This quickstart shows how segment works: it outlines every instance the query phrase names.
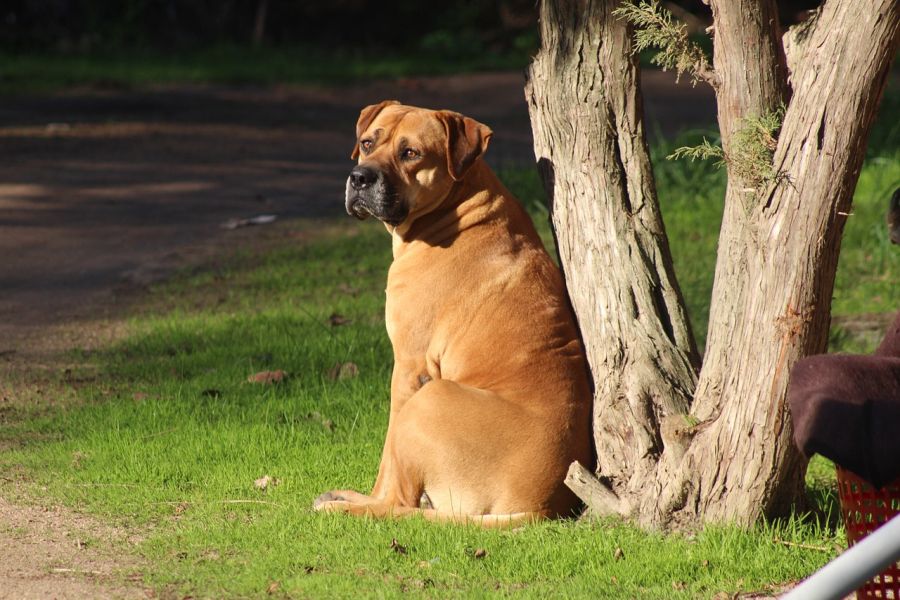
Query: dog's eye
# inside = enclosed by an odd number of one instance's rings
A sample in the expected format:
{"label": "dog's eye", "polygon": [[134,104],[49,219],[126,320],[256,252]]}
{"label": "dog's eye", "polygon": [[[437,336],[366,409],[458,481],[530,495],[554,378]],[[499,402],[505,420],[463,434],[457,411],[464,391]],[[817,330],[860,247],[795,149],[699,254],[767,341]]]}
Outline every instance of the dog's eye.
{"label": "dog's eye", "polygon": [[419,157],[420,153],[416,150],[411,148],[407,148],[402,150],[399,157],[403,160],[413,160]]}
{"label": "dog's eye", "polygon": [[360,148],[363,153],[367,153],[371,151],[372,147],[374,146],[374,142],[372,140],[366,139],[360,142]]}

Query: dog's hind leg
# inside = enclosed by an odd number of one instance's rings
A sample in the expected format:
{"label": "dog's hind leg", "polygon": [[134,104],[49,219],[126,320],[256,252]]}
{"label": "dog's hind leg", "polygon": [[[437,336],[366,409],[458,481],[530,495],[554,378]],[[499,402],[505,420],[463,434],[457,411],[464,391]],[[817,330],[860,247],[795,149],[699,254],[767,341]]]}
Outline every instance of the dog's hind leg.
{"label": "dog's hind leg", "polygon": [[436,512],[469,515],[527,513],[568,514],[573,503],[563,482],[568,464],[582,456],[573,452],[574,445],[567,436],[572,435],[562,424],[572,419],[562,410],[539,415],[493,392],[439,378],[425,384],[396,415],[391,439],[393,476],[384,482],[384,501],[401,506],[418,507],[422,492],[427,493]]}
{"label": "dog's hind leg", "polygon": [[[562,426],[573,419],[564,410],[537,414],[492,392],[446,380],[435,380],[424,384],[392,418],[388,443],[390,467],[379,474],[378,493],[370,496],[348,491],[334,491],[319,497],[316,509],[377,517],[396,517],[418,514],[429,520],[479,523],[485,526],[501,526],[505,523],[569,514],[578,503],[563,484],[566,468],[574,459],[584,460],[583,452],[570,440],[575,430]],[[419,507],[423,491],[430,497],[433,509]]]}
{"label": "dog's hind leg", "polygon": [[343,513],[359,516],[375,518],[402,518],[419,516],[429,521],[460,524],[468,524],[488,528],[507,528],[544,519],[547,515],[543,512],[524,512],[504,514],[467,515],[428,509],[392,505],[370,498],[370,502],[360,503],[343,500],[330,500],[317,503],[314,507],[316,511]]}

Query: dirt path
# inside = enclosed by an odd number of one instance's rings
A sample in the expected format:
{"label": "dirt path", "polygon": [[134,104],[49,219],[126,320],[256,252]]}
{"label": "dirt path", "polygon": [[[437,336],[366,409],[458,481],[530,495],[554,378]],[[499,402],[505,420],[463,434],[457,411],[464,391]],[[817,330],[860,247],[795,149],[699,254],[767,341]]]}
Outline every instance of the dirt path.
{"label": "dirt path", "polygon": [[151,598],[153,592],[140,585],[142,577],[138,562],[122,552],[138,542],[136,538],[128,539],[123,532],[80,514],[60,508],[43,508],[10,503],[0,497],[0,554],[3,558],[3,565],[0,569],[0,599],[29,600],[95,598]]}
{"label": "dirt path", "polygon": [[[0,257],[0,351],[0,355],[24,351],[27,340],[42,336],[47,326],[96,316],[115,304],[122,290],[154,282],[204,249],[211,242],[227,242],[235,234],[218,227],[228,219],[275,213],[280,218],[341,217],[343,192],[356,117],[362,105],[393,97],[422,106],[449,107],[484,121],[496,131],[488,157],[493,164],[533,164],[530,129],[520,73],[494,73],[395,82],[339,89],[179,87],[135,92],[76,91],[50,96],[0,100]],[[675,88],[667,74],[651,72],[644,79],[649,122],[658,122],[664,133],[713,121],[714,106],[710,92],[683,83]]]}
{"label": "dirt path", "polygon": [[[487,123],[495,132],[488,158],[493,165],[533,164],[530,128],[521,73],[488,74],[414,79],[338,89],[189,87],[167,87],[133,92],[84,90],[39,97],[0,98],[0,325],[0,427],[10,406],[39,400],[28,386],[18,385],[29,369],[62,370],[60,350],[99,345],[118,334],[115,318],[136,292],[184,265],[205,263],[224,247],[253,243],[257,228],[226,230],[220,225],[230,219],[273,213],[280,218],[344,218],[342,198],[356,118],[362,106],[388,98],[435,108],[451,108]],[[99,547],[76,543],[80,536],[128,541],[127,534],[69,511],[31,508],[10,502],[7,485],[0,486],[0,598],[44,598],[145,597],[138,584],[123,584],[111,574],[138,561],[111,555]],[[711,92],[683,83],[675,88],[669,75],[651,72],[644,79],[648,119],[665,134],[714,122],[715,108]]]}

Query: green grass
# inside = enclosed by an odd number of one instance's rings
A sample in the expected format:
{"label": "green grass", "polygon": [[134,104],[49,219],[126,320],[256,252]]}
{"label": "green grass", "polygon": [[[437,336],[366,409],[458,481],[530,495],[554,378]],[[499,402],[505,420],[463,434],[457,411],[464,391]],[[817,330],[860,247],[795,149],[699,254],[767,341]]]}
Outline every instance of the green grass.
{"label": "green grass", "polygon": [[[353,224],[349,221],[336,225],[281,223],[277,228],[300,228],[309,239],[259,252],[240,252],[215,269],[182,275],[153,291],[133,317],[127,338],[98,352],[72,351],[67,361],[81,365],[45,386],[75,396],[61,409],[22,409],[0,432],[0,485],[12,480],[25,483],[24,501],[61,502],[143,533],[144,581],[170,595],[266,597],[274,581],[285,596],[470,597],[503,595],[577,597],[708,598],[718,593],[776,589],[779,584],[802,578],[834,556],[843,542],[843,532],[835,527],[834,473],[827,461],[815,460],[808,476],[809,491],[826,519],[796,518],[747,530],[713,526],[690,534],[654,535],[619,522],[547,522],[508,532],[407,521],[375,521],[313,513],[310,501],[321,492],[340,486],[367,490],[374,480],[387,421],[391,354],[383,323],[384,279],[391,252],[388,237],[377,223]],[[856,194],[854,214],[848,223],[835,296],[835,310],[852,313],[896,310],[900,254],[881,233],[887,194],[900,180],[900,153],[874,143]],[[723,187],[722,174],[705,165],[659,160],[670,148],[654,149],[662,207],[680,278],[698,333],[704,330]],[[532,172],[506,170],[503,177],[529,206],[540,202],[540,185]],[[270,369],[285,369],[291,377],[276,386],[247,383],[249,374]],[[336,363],[356,363],[359,376],[336,380],[328,375]],[[264,474],[278,479],[279,485],[262,492],[253,483]],[[401,554],[390,547],[394,538],[407,550]],[[334,313],[351,321],[333,327]]]}
{"label": "green grass", "polygon": [[[48,52],[0,50],[0,94],[42,93],[80,86],[119,89],[135,89],[158,84],[226,84],[249,85],[300,84],[344,85],[355,82],[418,76],[447,75],[482,71],[525,69],[538,48],[535,35],[525,34],[505,52],[472,51],[473,46],[459,46],[462,39],[457,32],[445,32],[415,51],[399,51],[393,48],[367,49],[348,46],[324,47],[298,45],[253,47],[238,45],[219,45],[179,51],[165,51],[130,48],[89,52]],[[641,53],[641,62],[646,68],[651,66],[652,50]]]}
{"label": "green grass", "polygon": [[[5,441],[28,440],[0,457],[0,470],[28,478],[42,494],[123,525],[148,531],[140,550],[149,561],[145,579],[152,585],[202,597],[263,596],[273,581],[288,595],[465,597],[513,593],[524,596],[690,598],[762,588],[804,576],[834,555],[841,542],[840,533],[796,520],[743,532],[732,528],[709,528],[692,535],[649,535],[623,523],[543,523],[507,533],[418,521],[371,521],[311,512],[312,498],[333,487],[368,488],[374,479],[387,419],[390,352],[382,319],[384,270],[389,260],[389,241],[380,227],[366,224],[342,235],[258,255],[240,255],[218,271],[184,277],[153,292],[149,311],[134,320],[129,338],[101,352],[79,356],[85,366],[65,377],[90,382],[80,393],[81,405],[18,422],[4,432]],[[286,369],[292,376],[281,385],[246,384],[247,376],[261,369]],[[348,361],[358,364],[359,377],[333,381],[327,374],[334,364]],[[256,489],[253,481],[267,474],[281,482],[267,492]],[[328,319],[336,312],[352,322],[332,327]],[[405,555],[390,549],[392,538],[407,548]],[[817,551],[788,545],[784,541],[823,547]],[[473,557],[478,547],[488,551],[484,558]]]}
{"label": "green grass", "polygon": [[490,70],[524,68],[529,60],[528,52],[490,53],[452,58],[426,51],[400,53],[395,51],[368,52],[349,48],[323,48],[296,46],[277,48],[266,47],[216,46],[177,53],[133,50],[86,54],[0,52],[0,93],[29,93],[50,91],[76,86],[135,88],[153,84],[188,83],[249,84],[257,85],[280,84],[346,84],[351,82],[422,75],[441,75]]}

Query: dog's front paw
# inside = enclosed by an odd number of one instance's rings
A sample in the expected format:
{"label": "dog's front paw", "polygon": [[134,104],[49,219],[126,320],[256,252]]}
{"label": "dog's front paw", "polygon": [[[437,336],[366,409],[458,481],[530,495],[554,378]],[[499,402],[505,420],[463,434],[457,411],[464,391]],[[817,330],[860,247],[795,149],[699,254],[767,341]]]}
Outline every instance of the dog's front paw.
{"label": "dog's front paw", "polygon": [[353,505],[349,502],[344,500],[332,500],[330,501],[324,501],[315,505],[314,506],[314,510],[318,512],[337,513],[351,513]]}
{"label": "dog's front paw", "polygon": [[313,508],[316,510],[322,510],[326,503],[338,501],[346,501],[346,498],[335,491],[329,491],[322,494],[313,501]]}

